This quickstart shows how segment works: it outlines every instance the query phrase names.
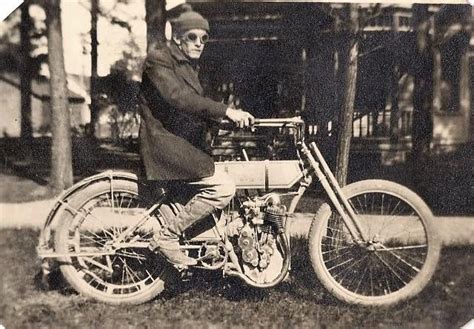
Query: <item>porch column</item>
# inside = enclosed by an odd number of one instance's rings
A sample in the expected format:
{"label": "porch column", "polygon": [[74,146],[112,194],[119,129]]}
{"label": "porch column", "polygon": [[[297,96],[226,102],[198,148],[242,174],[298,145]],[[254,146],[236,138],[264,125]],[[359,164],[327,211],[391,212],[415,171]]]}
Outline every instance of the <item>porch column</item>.
{"label": "porch column", "polygon": [[429,153],[433,130],[432,113],[432,63],[432,42],[429,33],[431,22],[427,4],[413,4],[413,22],[416,39],[416,66],[414,90],[413,101],[412,142],[412,158],[415,164],[425,154]]}
{"label": "porch column", "polygon": [[[390,138],[392,143],[396,143],[399,138],[399,122],[400,118],[399,107],[399,89],[400,73],[400,69],[398,61],[398,54],[394,50],[392,61],[391,90],[391,101],[390,124]],[[393,36],[393,40],[397,40],[399,36],[399,16],[396,12],[393,15],[393,23],[392,28]],[[382,110],[385,111],[385,109]]]}
{"label": "porch column", "polygon": [[464,22],[463,27],[464,33],[469,36],[466,41],[466,43],[463,47],[461,51],[460,63],[459,68],[460,72],[459,77],[459,109],[462,114],[464,118],[466,132],[467,136],[471,136],[471,132],[469,131],[471,126],[470,122],[471,116],[471,84],[469,56],[470,43],[474,40],[474,36],[472,34],[473,24],[471,18],[474,13],[474,7],[472,8],[466,8],[466,18]]}
{"label": "porch column", "polygon": [[439,45],[434,45],[433,50],[433,74],[432,72],[433,78],[433,100],[432,105],[433,113],[439,113],[442,109],[442,96],[441,92],[442,78],[442,69],[441,54],[440,50]]}
{"label": "porch column", "polygon": [[303,46],[301,52],[301,65],[302,71],[301,80],[302,78],[301,84],[302,88],[301,93],[301,102],[300,113],[302,113],[306,110],[307,97],[306,92],[307,94],[307,72],[308,68],[307,57],[308,57],[307,50],[305,46]]}

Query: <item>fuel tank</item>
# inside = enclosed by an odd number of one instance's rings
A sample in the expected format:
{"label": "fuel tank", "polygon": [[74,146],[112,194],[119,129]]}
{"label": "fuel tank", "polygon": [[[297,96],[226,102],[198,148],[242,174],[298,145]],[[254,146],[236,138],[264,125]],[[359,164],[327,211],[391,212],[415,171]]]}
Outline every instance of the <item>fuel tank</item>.
{"label": "fuel tank", "polygon": [[263,189],[267,190],[280,189],[290,189],[303,175],[300,164],[298,160],[277,160],[273,161],[267,160],[263,161],[228,161],[215,163],[216,170],[222,170],[229,174],[234,179],[237,189]]}

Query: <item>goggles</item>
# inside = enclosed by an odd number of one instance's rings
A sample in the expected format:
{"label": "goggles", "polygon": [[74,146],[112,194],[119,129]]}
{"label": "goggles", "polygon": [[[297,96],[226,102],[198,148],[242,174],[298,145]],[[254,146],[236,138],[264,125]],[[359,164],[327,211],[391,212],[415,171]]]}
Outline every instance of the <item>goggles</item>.
{"label": "goggles", "polygon": [[187,41],[194,43],[199,39],[202,45],[208,42],[209,40],[209,35],[206,33],[205,33],[201,35],[197,35],[196,33],[192,32],[188,33],[183,34],[183,38],[186,42]]}

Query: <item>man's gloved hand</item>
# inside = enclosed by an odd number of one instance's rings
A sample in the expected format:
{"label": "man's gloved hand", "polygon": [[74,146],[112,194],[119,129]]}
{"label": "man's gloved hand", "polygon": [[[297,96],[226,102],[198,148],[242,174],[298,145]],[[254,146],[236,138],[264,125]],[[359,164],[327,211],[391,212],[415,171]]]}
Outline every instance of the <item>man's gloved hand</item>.
{"label": "man's gloved hand", "polygon": [[253,116],[249,113],[245,111],[239,110],[241,109],[236,109],[229,107],[226,111],[226,116],[240,128],[244,128],[250,126],[254,123],[255,120]]}

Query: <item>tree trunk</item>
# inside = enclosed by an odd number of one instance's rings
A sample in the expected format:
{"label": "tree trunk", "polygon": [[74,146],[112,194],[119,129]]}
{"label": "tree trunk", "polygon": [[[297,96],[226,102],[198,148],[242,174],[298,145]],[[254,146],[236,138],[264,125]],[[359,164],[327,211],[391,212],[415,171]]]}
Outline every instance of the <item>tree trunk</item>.
{"label": "tree trunk", "polygon": [[416,68],[414,88],[413,103],[414,108],[412,126],[412,159],[414,164],[418,163],[422,156],[429,151],[433,128],[432,119],[432,91],[433,93],[432,67],[433,61],[431,48],[431,42],[429,34],[430,25],[428,5],[424,4],[413,4],[413,16],[414,28],[416,36]]}
{"label": "tree trunk", "polygon": [[354,105],[356,90],[357,71],[358,65],[358,43],[357,34],[359,30],[358,4],[349,4],[349,22],[350,26],[349,31],[349,39],[347,42],[347,49],[344,50],[343,60],[343,68],[344,72],[343,79],[344,92],[342,96],[343,100],[339,120],[338,141],[335,173],[338,183],[342,186],[346,185],[348,171],[350,147],[352,132]]}
{"label": "tree trunk", "polygon": [[145,17],[147,29],[147,51],[156,47],[164,45],[166,41],[165,35],[166,13],[166,0],[145,0],[146,17]]}
{"label": "tree trunk", "polygon": [[53,192],[59,192],[72,185],[73,180],[72,167],[71,137],[70,130],[70,116],[68,106],[65,65],[64,64],[63,46],[61,20],[60,0],[50,0],[47,6],[48,48],[48,56],[50,75],[50,92],[51,118],[52,143],[51,148],[51,172],[49,186]]}
{"label": "tree trunk", "polygon": [[33,136],[32,121],[32,113],[31,100],[32,88],[31,84],[33,76],[33,71],[32,62],[30,54],[31,46],[29,34],[33,26],[31,18],[29,14],[29,3],[27,2],[21,6],[20,43],[20,79],[21,101],[21,132],[20,132],[23,157],[29,160],[31,157],[31,144]]}
{"label": "tree trunk", "polygon": [[97,27],[99,7],[99,0],[91,0],[91,29],[90,33],[91,39],[91,69],[90,86],[91,106],[90,104],[91,118],[89,132],[90,137],[95,137],[95,127],[98,120],[99,109],[98,102],[97,82],[98,78],[98,44]]}

